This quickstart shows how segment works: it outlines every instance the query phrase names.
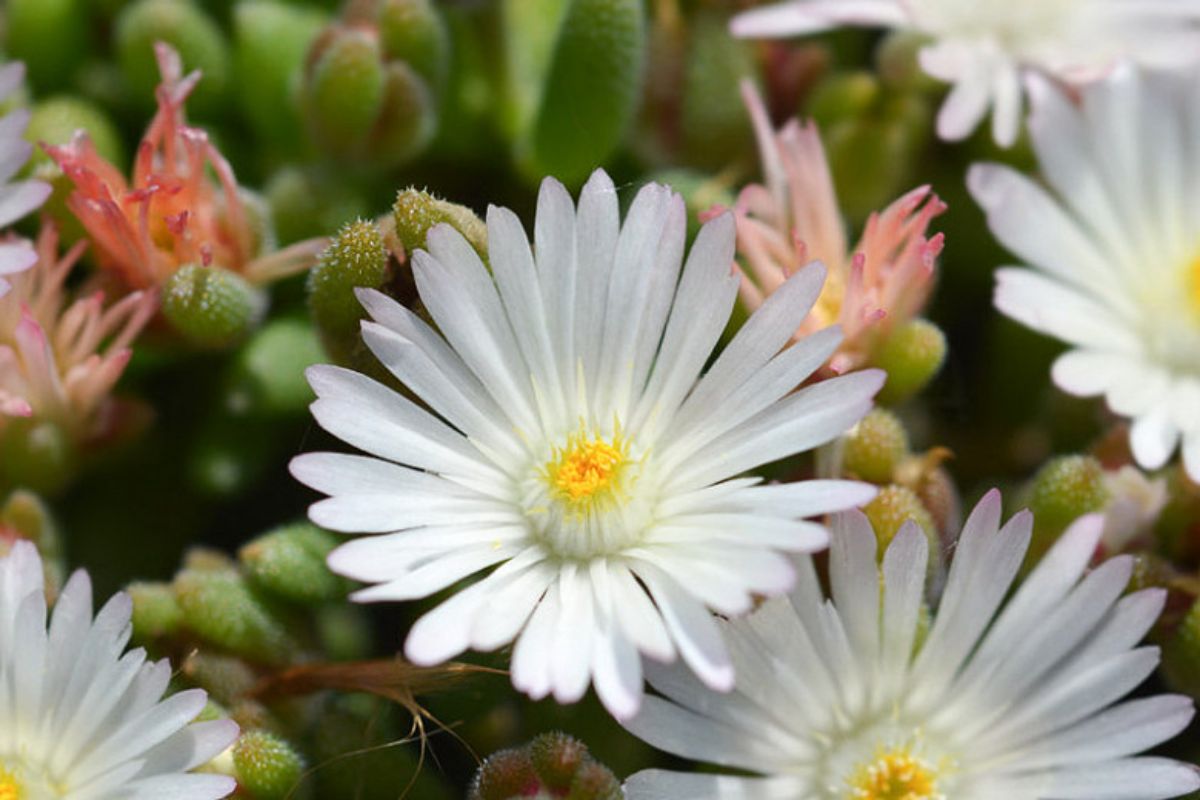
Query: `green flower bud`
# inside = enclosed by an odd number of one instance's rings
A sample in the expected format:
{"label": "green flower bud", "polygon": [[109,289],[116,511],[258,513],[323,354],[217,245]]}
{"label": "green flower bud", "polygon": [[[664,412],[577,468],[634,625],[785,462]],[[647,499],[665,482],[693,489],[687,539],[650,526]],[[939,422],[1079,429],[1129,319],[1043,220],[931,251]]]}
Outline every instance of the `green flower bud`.
{"label": "green flower bud", "polygon": [[69,83],[88,51],[88,13],[82,0],[6,0],[4,6],[5,40],[8,50],[5,57],[25,62],[30,83],[40,92],[63,87]]}
{"label": "green flower bud", "polygon": [[684,158],[690,164],[715,169],[725,167],[753,148],[753,131],[741,97],[739,83],[746,76],[756,74],[752,43],[729,36],[727,16],[701,12],[692,19],[684,74],[679,124]]}
{"label": "green flower bud", "polygon": [[1042,467],[1034,478],[1030,506],[1039,528],[1053,529],[1056,534],[1080,516],[1103,509],[1110,497],[1105,486],[1103,468],[1097,460],[1089,456],[1074,455],[1055,458]]}
{"label": "green flower bud", "polygon": [[236,568],[237,562],[222,550],[200,546],[195,546],[188,549],[184,556],[183,563],[183,569],[205,571],[228,571]]}
{"label": "green flower bud", "polygon": [[528,751],[524,748],[499,751],[488,757],[477,772],[469,794],[469,800],[510,800],[527,796],[529,786],[538,786],[538,779],[532,765]]}
{"label": "green flower bud", "polygon": [[440,91],[446,81],[450,60],[450,39],[445,20],[431,0],[383,0],[379,9],[378,28],[385,58],[405,62],[436,91]]}
{"label": "green flower bud", "polygon": [[936,528],[932,517],[913,490],[905,486],[893,484],[882,487],[874,499],[863,508],[876,534],[879,544],[878,551],[881,557],[904,523],[911,520],[917,523],[927,535],[931,546],[931,557],[938,549]]}
{"label": "green flower bud", "polygon": [[940,369],[945,360],[947,345],[944,333],[933,323],[924,319],[916,318],[894,331],[881,347],[873,363],[887,372],[887,380],[878,397],[879,402],[886,405],[898,405],[924,388]]}
{"label": "green flower bud", "polygon": [[279,596],[298,603],[315,604],[343,598],[347,591],[347,583],[328,569],[324,560],[337,544],[337,539],[331,534],[307,522],[301,522],[280,528],[255,539],[240,549],[239,558],[249,578],[262,588]]}
{"label": "green flower bud", "polygon": [[52,422],[26,418],[16,418],[9,420],[0,433],[0,489],[6,487],[25,488],[43,495],[53,495],[62,490],[74,476],[78,467],[78,454],[74,443],[66,431]]}
{"label": "green flower bud", "polygon": [[585,762],[589,760],[588,749],[582,742],[561,732],[551,732],[540,735],[529,744],[528,750],[532,765],[543,785],[552,791],[559,792],[570,789],[578,771]]}
{"label": "green flower bud", "polygon": [[180,572],[175,578],[174,587],[178,601],[188,627],[203,639],[214,645],[254,661],[271,664],[286,663],[296,648],[282,621],[259,594],[253,591],[235,570],[204,571],[191,569]]}
{"label": "green flower bud", "polygon": [[266,197],[272,212],[278,238],[282,244],[288,244],[312,237],[324,235],[367,213],[367,205],[361,196],[346,182],[324,174],[292,167],[285,167],[271,177],[265,189]]}
{"label": "green flower bud", "polygon": [[304,369],[324,359],[322,349],[312,325],[306,319],[278,318],[265,323],[238,352],[229,380],[227,404],[231,411],[248,414],[284,415],[302,412],[313,399],[313,394],[304,377]]}
{"label": "green flower bud", "polygon": [[299,144],[302,125],[295,96],[307,52],[326,21],[325,15],[310,8],[272,0],[250,0],[239,4],[234,10],[234,60],[238,77],[236,89],[243,114],[259,136],[276,146],[294,147]]}
{"label": "green flower bud", "polygon": [[[236,710],[241,698],[250,692],[259,681],[259,676],[252,667],[239,658],[209,652],[197,651],[190,654],[182,663],[180,667],[181,674],[191,683],[204,689],[211,698]],[[239,726],[243,720],[238,719]]]}
{"label": "green flower bud", "polygon": [[309,127],[318,143],[335,155],[343,157],[357,154],[371,132],[382,109],[388,86],[378,39],[368,31],[352,28],[332,28],[318,39],[310,56],[304,89],[304,110]]}
{"label": "green flower bud", "polygon": [[236,775],[240,788],[246,791],[256,800],[282,800],[293,795],[293,790],[302,778],[305,765],[302,756],[285,740],[265,731],[248,731],[241,734],[234,746],[233,755]]}
{"label": "green flower bud", "polygon": [[188,0],[136,0],[124,8],[116,21],[115,44],[119,63],[134,98],[145,108],[152,108],[155,102],[154,91],[161,79],[154,51],[154,44],[160,41],[170,45],[179,53],[185,70],[200,69],[204,77],[190,97],[189,108],[200,115],[214,115],[222,106],[231,74],[231,58],[225,37],[214,21],[200,8]]}
{"label": "green flower bud", "polygon": [[381,288],[390,278],[391,271],[387,249],[378,226],[372,221],[360,219],[344,226],[309,272],[307,285],[309,309],[327,351],[337,361],[348,364],[361,348],[359,321],[365,314],[355,294],[355,288]]}
{"label": "green flower bud", "polygon": [[565,800],[620,800],[623,796],[621,789],[620,782],[608,768],[594,761],[590,760],[579,767]]}
{"label": "green flower bud", "polygon": [[553,174],[568,183],[578,183],[612,154],[624,138],[639,104],[646,56],[646,32],[642,0],[561,0],[535,3],[528,0],[509,0],[504,4],[507,69],[508,126],[517,144],[518,159],[529,175]]}
{"label": "green flower bud", "polygon": [[437,126],[436,102],[426,83],[409,65],[402,62],[392,62],[386,65],[384,100],[374,130],[368,143],[368,158],[392,165],[407,161],[425,149],[433,138]]}
{"label": "green flower bud", "polygon": [[178,269],[164,284],[162,292],[162,313],[177,333],[194,346],[205,348],[221,348],[231,345],[248,334],[257,324],[265,310],[266,296],[238,274],[221,268],[189,264]]}
{"label": "green flower bud", "polygon": [[899,463],[909,455],[909,442],[907,433],[898,417],[886,409],[876,408],[869,413],[846,435],[843,447],[844,469],[862,480],[880,484],[892,482]]}
{"label": "green flower bud", "polygon": [[179,629],[183,620],[183,614],[177,601],[174,589],[170,584],[155,582],[134,582],[125,589],[132,601],[132,618],[133,636],[136,641],[145,643],[173,636]]}
{"label": "green flower bud", "polygon": [[[86,130],[99,155],[114,165],[125,164],[125,150],[119,131],[105,110],[92,102],[72,95],[57,95],[40,101],[33,106],[30,121],[24,136],[26,140],[36,145],[42,143],[60,145],[67,143],[78,129]],[[56,173],[60,172],[43,150],[39,146],[30,161],[30,169],[40,169],[51,164]]]}
{"label": "green flower bud", "polygon": [[449,224],[462,234],[482,258],[487,259],[487,231],[485,223],[469,208],[440,199],[428,192],[410,187],[399,192],[393,207],[393,217],[396,235],[407,254],[426,246],[427,232],[436,224]]}

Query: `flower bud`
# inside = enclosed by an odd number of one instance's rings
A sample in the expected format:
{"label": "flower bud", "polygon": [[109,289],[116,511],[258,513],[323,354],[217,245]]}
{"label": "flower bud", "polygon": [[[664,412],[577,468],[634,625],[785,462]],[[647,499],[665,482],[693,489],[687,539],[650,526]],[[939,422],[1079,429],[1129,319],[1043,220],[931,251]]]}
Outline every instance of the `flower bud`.
{"label": "flower bud", "polygon": [[216,570],[206,571],[187,569],[176,575],[174,586],[178,602],[188,627],[200,637],[212,644],[253,661],[271,664],[286,663],[297,648],[280,619],[259,594],[253,591],[235,570]]}
{"label": "flower bud", "polygon": [[435,92],[440,92],[446,80],[450,62],[450,37],[445,21],[431,0],[382,0],[379,8],[378,21],[379,34],[385,57],[390,60],[406,62]]}
{"label": "flower bud", "polygon": [[359,321],[365,314],[355,294],[357,288],[380,288],[389,280],[391,272],[387,248],[378,226],[372,221],[360,219],[344,226],[319,258],[318,262],[309,272],[307,285],[309,309],[326,350],[335,361],[348,364],[361,348]]}
{"label": "flower bud", "polygon": [[302,778],[305,766],[303,758],[288,742],[269,732],[258,730],[242,732],[234,746],[233,757],[236,775],[240,789],[247,792],[255,800],[280,800],[296,796],[294,790]]}
{"label": "flower bud", "polygon": [[385,97],[386,79],[378,39],[368,32],[353,28],[332,28],[317,40],[306,76],[304,88],[305,116],[314,137],[320,146],[339,156],[353,155],[363,145],[381,111]]}
{"label": "flower bud", "polygon": [[302,123],[296,103],[294,84],[302,73],[306,54],[326,20],[325,15],[313,9],[274,0],[250,0],[238,4],[233,12],[234,58],[238,79],[235,87],[242,112],[258,136],[277,147],[294,148],[301,142]]}
{"label": "flower bud", "polygon": [[501,751],[493,754],[486,759],[477,773],[469,795],[469,800],[510,800],[529,796],[540,787],[528,751],[522,748]]}
{"label": "flower bud", "polygon": [[199,69],[204,77],[191,96],[191,108],[199,114],[214,115],[222,106],[230,78],[231,59],[226,38],[214,21],[197,5],[186,0],[136,0],[124,8],[116,21],[115,42],[117,57],[133,98],[146,108],[152,108],[155,101],[155,88],[160,78],[154,48],[155,43],[164,42],[180,53],[185,71]]}
{"label": "flower bud", "polygon": [[876,534],[879,544],[878,551],[881,556],[905,522],[911,520],[919,525],[929,539],[932,553],[939,550],[935,524],[930,514],[914,491],[906,486],[891,484],[881,488],[876,497],[863,508]]}
{"label": "flower bud", "polygon": [[265,188],[266,198],[271,208],[278,238],[282,244],[288,244],[312,237],[324,235],[369,212],[361,196],[347,183],[321,171],[305,170],[290,166],[280,170],[271,177]]}
{"label": "flower bud", "polygon": [[[255,670],[240,658],[203,651],[194,651],[180,664],[180,672],[189,682],[204,689],[212,699],[227,705],[236,710],[241,701],[254,687],[260,679]],[[248,720],[245,716],[239,716],[239,725]]]}
{"label": "flower bud", "polygon": [[7,487],[25,488],[43,495],[53,495],[60,491],[74,475],[78,467],[78,454],[71,438],[62,428],[52,422],[26,418],[16,418],[7,422],[0,431],[0,489]]}
{"label": "flower bud", "polygon": [[536,737],[528,746],[531,763],[539,778],[546,788],[556,792],[568,790],[571,786],[579,769],[589,758],[587,747],[580,741],[561,732],[549,732]]}
{"label": "flower bud", "polygon": [[406,253],[411,253],[417,248],[425,248],[428,231],[437,224],[449,224],[462,234],[482,258],[487,259],[487,229],[483,221],[469,208],[440,199],[428,192],[410,187],[399,192],[393,207],[393,217],[396,235]]}
{"label": "flower bud", "polygon": [[407,63],[391,61],[386,68],[384,101],[368,144],[368,156],[373,160],[391,165],[402,164],[423,151],[433,139],[437,126],[436,101],[424,80]]}
{"label": "flower bud", "polygon": [[132,601],[132,616],[133,638],[140,643],[146,643],[170,637],[177,633],[183,621],[183,613],[177,601],[174,589],[170,584],[157,582],[134,582],[125,589]]}
{"label": "flower bud", "polygon": [[918,318],[893,331],[883,344],[873,360],[875,365],[887,371],[887,381],[878,396],[879,402],[886,405],[897,405],[922,390],[940,369],[945,359],[947,348],[945,336],[938,326],[927,320]]}
{"label": "flower bud", "polygon": [[42,92],[68,85],[88,52],[88,10],[83,0],[6,0],[4,7],[6,58],[24,61],[31,86]]}
{"label": "flower bud", "polygon": [[728,35],[728,18],[724,15],[703,12],[693,16],[688,34],[689,41],[684,69],[679,125],[683,159],[689,164],[712,169],[723,168],[753,148],[753,131],[741,100],[740,80],[755,73],[752,43]]}
{"label": "flower bud", "polygon": [[162,313],[176,332],[190,344],[203,348],[220,348],[229,346],[245,336],[260,320],[265,310],[266,296],[238,274],[215,266],[207,267],[196,264],[188,264],[175,271],[163,285],[162,302]]}
{"label": "flower bud", "polygon": [[622,794],[620,782],[608,768],[594,761],[588,761],[579,767],[565,800],[621,800]]}
{"label": "flower bud", "polygon": [[530,797],[562,797],[568,800],[618,800],[622,796],[619,781],[608,768],[594,760],[581,742],[563,733],[555,732],[541,735],[525,747],[497,752],[488,758],[477,774],[469,796],[470,800],[512,800]]}
{"label": "flower bud", "polygon": [[306,319],[278,318],[269,321],[254,333],[238,353],[228,380],[227,405],[230,410],[241,414],[278,416],[302,412],[313,399],[312,391],[304,377],[304,369],[323,360],[323,352],[312,325]]}
{"label": "flower bud", "polygon": [[239,549],[239,559],[249,578],[260,587],[278,596],[298,603],[315,604],[340,599],[346,594],[348,587],[346,581],[330,572],[324,560],[337,544],[336,537],[306,521],[279,528],[255,539]]}
{"label": "flower bud", "polygon": [[843,447],[843,465],[845,470],[860,479],[879,484],[892,482],[898,465],[909,455],[909,444],[908,435],[898,417],[887,409],[877,408],[870,412],[846,435]]}
{"label": "flower bud", "polygon": [[[86,130],[92,143],[100,155],[111,163],[119,165],[125,163],[125,149],[119,132],[108,114],[104,109],[85,99],[71,95],[57,95],[38,102],[33,106],[30,120],[24,138],[35,145],[43,142],[52,145],[67,144],[78,129]],[[39,146],[30,161],[30,167],[36,170],[51,166],[56,174],[59,168]]]}
{"label": "flower bud", "polygon": [[1092,456],[1073,455],[1055,458],[1042,467],[1034,478],[1029,508],[1033,513],[1039,530],[1052,531],[1055,537],[1077,518],[1086,514],[1103,510],[1109,498],[1102,465]]}

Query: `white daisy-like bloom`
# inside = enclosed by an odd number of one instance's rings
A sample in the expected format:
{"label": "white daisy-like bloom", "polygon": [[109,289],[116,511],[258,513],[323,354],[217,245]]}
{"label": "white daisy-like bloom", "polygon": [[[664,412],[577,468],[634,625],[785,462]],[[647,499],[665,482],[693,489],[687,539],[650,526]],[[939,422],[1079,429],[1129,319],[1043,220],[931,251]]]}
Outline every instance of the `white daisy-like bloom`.
{"label": "white daisy-like bloom", "polygon": [[827,600],[810,558],[803,557],[798,583],[789,598],[774,598],[745,619],[722,622],[737,667],[737,689],[728,695],[713,694],[683,671],[665,666],[648,670],[649,683],[661,696],[649,696],[627,729],[652,744],[675,754],[753,773],[748,777],[649,770],[631,776],[626,785],[627,800],[1149,800],[1179,796],[1200,788],[1200,769],[1167,759],[1137,755],[1183,731],[1194,714],[1192,699],[1171,694],[1120,701],[1152,672],[1160,659],[1157,647],[1136,646],[1157,618],[1165,601],[1165,590],[1149,589],[1122,596],[1131,573],[1131,557],[1119,556],[1088,572],[1104,524],[1101,515],[1086,516],[1072,525],[1006,603],[1031,538],[1032,515],[1022,511],[1002,526],[999,494],[993,491],[980,502],[963,528],[941,602],[926,633],[923,615],[927,539],[913,522],[904,525],[878,563],[875,537],[864,515],[851,511],[835,519],[829,563],[831,599]]}
{"label": "white daisy-like bloom", "polygon": [[788,0],[777,4],[747,11],[734,18],[731,31],[737,36],[777,38],[821,32],[843,26],[883,27],[915,32],[929,38],[918,54],[921,67],[929,75],[953,86],[938,115],[937,130],[942,139],[959,140],[971,134],[991,109],[993,138],[1005,148],[1015,142],[1020,129],[1023,73],[1038,72],[1078,86],[1101,77],[1123,58],[1150,66],[1175,67],[1200,60],[1200,3],[1196,0]]}
{"label": "white daisy-like bloom", "polygon": [[1200,71],[1167,73],[1120,69],[1108,80],[1085,89],[1078,104],[1050,85],[1036,86],[1029,126],[1045,186],[1001,165],[975,165],[967,177],[971,192],[986,212],[994,236],[1029,267],[998,270],[995,306],[1014,320],[1067,343],[1071,348],[1053,364],[1052,378],[1061,389],[1078,396],[1104,396],[1112,412],[1132,420],[1130,444],[1137,463],[1148,470],[1163,466],[1181,443],[1184,466],[1193,480],[1200,481]]}
{"label": "white daisy-like bloom", "polygon": [[172,671],[168,660],[150,663],[142,649],[123,652],[131,634],[131,603],[127,594],[116,594],[93,618],[91,585],[86,572],[76,572],[61,591],[48,627],[42,562],[33,544],[18,540],[0,563],[0,800],[216,800],[230,795],[237,784],[228,776],[188,772],[214,758],[233,743],[239,729],[231,720],[192,722],[207,704],[202,690],[183,691],[163,699]]}
{"label": "white daisy-like bloom", "polygon": [[818,263],[799,270],[767,300],[701,375],[730,316],[740,282],[733,267],[735,224],[728,212],[704,225],[682,267],[687,214],[681,197],[660,184],[642,188],[621,225],[615,188],[607,175],[598,170],[583,189],[577,209],[562,184],[547,178],[538,198],[533,250],[515,214],[492,206],[487,213],[489,269],[460,234],[445,224],[429,231],[427,252],[416,250],[412,264],[420,297],[440,335],[409,310],[375,291],[359,294],[372,319],[362,330],[369,349],[429,410],[355,371],[325,366],[310,369],[314,416],[327,431],[371,455],[305,454],[291,464],[296,478],[331,497],[310,507],[313,522],[338,531],[383,533],[344,544],[329,557],[334,571],[375,585],[356,594],[357,601],[417,600],[495,566],[416,622],[404,650],[416,664],[435,664],[471,648],[487,652],[516,640],[511,669],[514,686],[533,697],[576,702],[592,682],[605,706],[618,718],[634,714],[644,693],[640,653],[664,662],[679,657],[710,687],[730,689],[734,672],[711,610],[734,616],[751,610],[754,596],[785,593],[795,578],[788,552],[819,550],[827,545],[827,529],[803,518],[860,505],[875,493],[868,485],[843,481],[808,481],[768,486],[745,472],[833,440],[867,412],[884,376],[878,370],[854,373],[793,391],[831,356],[842,337],[835,327],[787,345],[818,296],[825,271]]}
{"label": "white daisy-like bloom", "polygon": [[[5,228],[41,205],[51,192],[50,185],[42,181],[33,180],[11,181],[12,177],[26,164],[32,152],[32,145],[23,138],[30,116],[29,109],[18,109],[0,117],[0,229]],[[3,276],[25,270],[36,262],[37,254],[29,243],[20,239],[7,241],[0,239],[0,298],[11,288]],[[19,62],[0,65],[0,104],[20,87],[24,77],[24,65]]]}

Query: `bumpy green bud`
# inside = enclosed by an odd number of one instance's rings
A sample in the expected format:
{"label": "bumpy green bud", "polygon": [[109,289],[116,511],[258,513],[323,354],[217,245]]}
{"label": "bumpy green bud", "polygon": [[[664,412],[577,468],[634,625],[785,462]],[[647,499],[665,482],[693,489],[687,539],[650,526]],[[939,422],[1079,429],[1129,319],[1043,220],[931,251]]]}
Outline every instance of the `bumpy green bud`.
{"label": "bumpy green bud", "polygon": [[388,252],[382,233],[373,221],[361,219],[343,226],[309,273],[307,286],[309,309],[328,353],[338,362],[349,363],[360,347],[359,321],[365,314],[355,294],[356,288],[381,288],[391,277]]}
{"label": "bumpy green bud", "polygon": [[429,146],[437,127],[436,101],[427,84],[410,65],[402,62],[392,62],[386,65],[384,102],[367,146],[367,154],[369,158],[393,165],[407,161]]}
{"label": "bumpy green bud", "polygon": [[74,443],[66,431],[52,422],[34,419],[17,418],[9,421],[0,432],[0,490],[7,487],[25,488],[43,495],[52,495],[62,490],[75,474],[78,467],[78,453]]}
{"label": "bumpy green bud", "polygon": [[407,254],[417,249],[425,248],[428,231],[435,225],[444,223],[450,225],[463,235],[481,257],[487,258],[487,231],[485,223],[469,208],[440,199],[428,192],[410,187],[399,192],[393,207],[393,218],[396,236]]}
{"label": "bumpy green bud", "polygon": [[863,508],[877,536],[880,555],[884,552],[906,521],[912,520],[918,524],[926,534],[931,544],[936,544],[938,540],[935,525],[932,517],[913,490],[905,486],[893,484],[881,488],[876,497]]}
{"label": "bumpy green bud", "polygon": [[621,800],[622,796],[620,782],[608,768],[594,761],[590,761],[583,764],[576,773],[565,800]]}
{"label": "bumpy green bud", "polygon": [[[78,129],[86,130],[99,155],[111,163],[118,165],[125,163],[125,152],[119,131],[105,110],[92,102],[72,95],[57,95],[40,101],[33,106],[29,124],[23,138],[36,145],[42,143],[60,145],[67,143]],[[37,169],[53,163],[41,148],[36,148],[30,163],[30,168]]]}
{"label": "bumpy green bud", "polygon": [[239,4],[234,10],[234,58],[238,79],[235,87],[243,114],[259,136],[277,146],[296,146],[300,140],[301,123],[296,95],[307,52],[326,21],[325,15],[310,8],[273,0],[250,0]]}
{"label": "bumpy green bud", "polygon": [[87,25],[89,17],[83,0],[6,0],[4,5],[6,57],[25,62],[30,82],[39,92],[62,87],[69,83],[88,51]]}
{"label": "bumpy green bud", "polygon": [[503,7],[505,25],[507,125],[514,138],[519,162],[532,177],[551,173],[568,183],[578,183],[615,151],[631,124],[640,98],[646,54],[646,30],[642,0],[555,0],[549,1],[507,0]]}
{"label": "bumpy green bud", "polygon": [[242,698],[251,691],[260,679],[255,670],[240,658],[202,651],[197,651],[190,654],[181,664],[180,671],[189,682],[204,689],[211,698],[235,708]]}
{"label": "bumpy green bud", "polygon": [[162,294],[162,313],[177,333],[194,346],[205,348],[221,348],[231,345],[245,336],[256,326],[265,310],[266,296],[236,273],[221,268],[189,264],[178,269],[164,284]]}
{"label": "bumpy green bud", "polygon": [[727,16],[710,13],[699,13],[691,21],[682,90],[682,101],[679,119],[683,156],[688,163],[707,168],[718,169],[727,166],[745,152],[753,150],[753,131],[740,94],[739,82],[746,76],[756,73],[752,43],[729,36]]}
{"label": "bumpy green bud", "polygon": [[173,636],[179,629],[183,621],[183,613],[177,601],[174,589],[170,584],[155,582],[134,582],[125,589],[132,601],[132,618],[133,636],[136,641],[144,643]]}
{"label": "bumpy green bud", "polygon": [[116,22],[115,40],[118,60],[134,99],[147,109],[155,104],[154,90],[161,79],[154,51],[154,44],[160,41],[170,45],[179,53],[185,70],[200,69],[204,76],[190,97],[189,109],[202,116],[215,114],[222,106],[230,79],[231,61],[228,44],[224,35],[214,21],[199,7],[189,0],[137,0],[124,8]]}
{"label": "bumpy green bud", "polygon": [[337,544],[336,537],[306,521],[282,527],[257,538],[241,548],[239,558],[249,578],[262,588],[289,600],[301,603],[315,604],[342,598],[347,592],[347,583],[329,571],[324,560]]}
{"label": "bumpy green bud", "polygon": [[278,318],[269,321],[256,331],[238,353],[230,375],[227,403],[231,410],[247,414],[285,415],[302,412],[314,397],[304,377],[304,369],[324,359],[322,349],[312,325],[304,319]]}
{"label": "bumpy green bud", "polygon": [[893,481],[896,469],[909,452],[908,434],[897,416],[886,409],[876,408],[869,413],[846,435],[843,448],[844,469],[863,480],[881,484]]}
{"label": "bumpy green bud", "polygon": [[253,591],[235,570],[202,571],[193,569],[180,572],[174,582],[175,592],[187,626],[199,636],[212,644],[254,661],[273,664],[285,663],[295,651],[295,645],[280,619],[259,594]]}
{"label": "bumpy green bud", "polygon": [[256,800],[282,800],[293,795],[293,791],[302,777],[305,765],[302,757],[287,741],[266,731],[248,731],[241,734],[234,746],[233,757],[239,788],[247,792]]}
{"label": "bumpy green bud", "polygon": [[437,92],[445,83],[450,61],[450,37],[444,18],[431,0],[382,0],[379,10],[378,23],[379,34],[385,56],[389,59],[405,62]]}
{"label": "bumpy green bud", "polygon": [[529,744],[528,749],[532,765],[543,785],[553,791],[565,791],[570,788],[580,768],[589,758],[587,747],[577,739],[560,732],[550,732],[538,736]]}
{"label": "bumpy green bud", "polygon": [[321,146],[338,155],[351,155],[357,152],[372,130],[384,103],[387,81],[377,37],[363,29],[331,28],[317,40],[306,76],[304,96],[306,118],[315,138]]}
{"label": "bumpy green bud", "polygon": [[888,405],[895,405],[909,398],[924,388],[940,369],[945,360],[947,349],[946,336],[935,324],[925,319],[916,318],[894,331],[882,346],[874,360],[874,364],[887,372],[887,380],[878,397],[879,402]]}
{"label": "bumpy green bud", "polygon": [[532,765],[528,751],[524,748],[500,751],[488,757],[477,772],[469,796],[469,800],[508,800],[527,796],[529,787],[538,785],[538,779]]}
{"label": "bumpy green bud", "polygon": [[1090,456],[1074,455],[1056,458],[1044,465],[1034,478],[1030,506],[1039,530],[1052,530],[1055,535],[1080,516],[1103,509],[1110,497],[1105,486],[1103,469],[1099,462]]}

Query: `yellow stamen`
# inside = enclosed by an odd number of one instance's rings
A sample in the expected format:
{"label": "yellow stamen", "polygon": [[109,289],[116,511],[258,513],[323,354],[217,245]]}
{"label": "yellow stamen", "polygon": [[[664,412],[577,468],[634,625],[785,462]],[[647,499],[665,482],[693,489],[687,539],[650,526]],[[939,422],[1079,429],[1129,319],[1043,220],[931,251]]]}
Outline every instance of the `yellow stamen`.
{"label": "yellow stamen", "polygon": [[1200,255],[1192,263],[1189,268],[1190,288],[1190,297],[1193,309],[1199,318],[1200,316]]}
{"label": "yellow stamen", "polygon": [[911,752],[906,746],[886,751],[881,751],[875,760],[859,767],[850,779],[846,800],[944,800],[944,795],[938,790],[937,783],[938,772],[935,767]]}
{"label": "yellow stamen", "polygon": [[0,800],[22,800],[24,793],[16,778],[15,774],[0,766]]}
{"label": "yellow stamen", "polygon": [[556,453],[556,459],[546,466],[546,474],[556,494],[562,499],[573,505],[581,505],[591,501],[616,486],[625,457],[619,434],[611,443],[601,438],[590,438],[582,432],[569,439],[566,447]]}

